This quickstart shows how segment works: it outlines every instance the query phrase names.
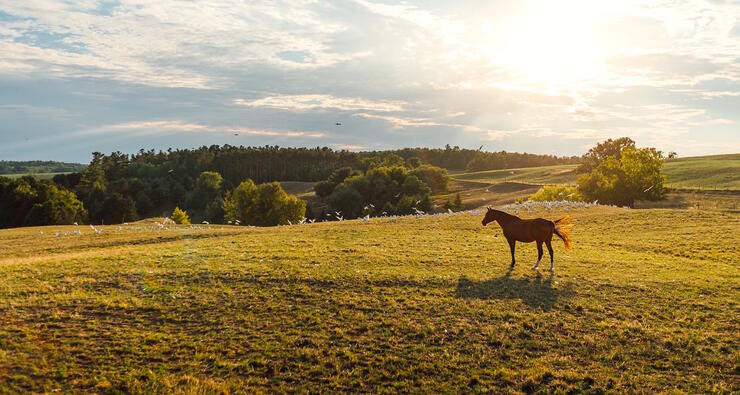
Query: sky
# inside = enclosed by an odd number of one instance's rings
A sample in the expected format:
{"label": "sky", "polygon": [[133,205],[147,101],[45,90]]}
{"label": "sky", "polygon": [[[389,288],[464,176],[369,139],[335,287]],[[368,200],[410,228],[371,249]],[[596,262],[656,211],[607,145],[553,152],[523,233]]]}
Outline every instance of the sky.
{"label": "sky", "polygon": [[740,152],[740,1],[451,1],[310,0],[270,1],[224,0],[204,1],[162,0],[0,0],[0,160],[43,159],[88,162],[93,151],[134,153],[140,149],[186,148],[212,144],[301,146],[356,150],[452,146],[563,155],[581,155],[598,141],[629,135],[640,146],[651,146],[683,156]]}

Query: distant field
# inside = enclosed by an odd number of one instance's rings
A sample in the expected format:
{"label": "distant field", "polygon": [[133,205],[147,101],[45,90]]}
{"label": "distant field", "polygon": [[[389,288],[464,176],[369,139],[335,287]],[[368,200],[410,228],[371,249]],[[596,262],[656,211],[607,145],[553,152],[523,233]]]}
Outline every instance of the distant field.
{"label": "distant field", "polygon": [[557,165],[553,166],[536,167],[524,168],[495,170],[454,174],[452,177],[458,180],[484,182],[488,183],[513,182],[531,184],[571,184],[576,182],[577,176],[574,171],[577,165]]}
{"label": "distant field", "polygon": [[[668,187],[677,188],[727,189],[735,190],[740,189],[740,154],[692,157],[668,160],[664,167]],[[458,180],[484,182],[488,183],[509,182],[536,184],[575,184],[577,176],[573,170],[578,166],[575,165],[560,165],[554,166],[499,170],[453,174],[452,177]]]}
{"label": "distant field", "polygon": [[[508,271],[508,249],[498,227],[482,228],[480,214],[340,222],[258,229],[222,226],[160,230],[153,221],[121,227],[105,226],[101,235],[81,226],[82,235],[54,236],[77,229],[73,226],[0,230],[0,393],[54,392],[115,393],[319,392],[518,393],[734,393],[740,388],[740,264],[740,214],[699,210],[629,210],[600,207],[567,212],[574,217],[575,250],[565,253],[561,242],[555,242],[556,273],[532,272],[536,247],[520,244],[516,269]],[[563,211],[532,213],[553,219]]]}
{"label": "distant field", "polygon": [[30,175],[40,179],[52,179],[55,175],[62,174],[68,174],[63,172],[61,173],[39,173],[17,174],[0,174],[0,177],[17,178],[19,178],[23,176]]}
{"label": "distant field", "polygon": [[682,158],[667,161],[664,168],[664,172],[668,179],[668,186],[679,188],[726,189],[740,189],[740,154],[723,155]]}
{"label": "distant field", "polygon": [[313,188],[316,183],[314,182],[285,181],[284,181],[280,181],[281,186],[283,190],[290,194],[298,195],[299,196],[313,193]]}

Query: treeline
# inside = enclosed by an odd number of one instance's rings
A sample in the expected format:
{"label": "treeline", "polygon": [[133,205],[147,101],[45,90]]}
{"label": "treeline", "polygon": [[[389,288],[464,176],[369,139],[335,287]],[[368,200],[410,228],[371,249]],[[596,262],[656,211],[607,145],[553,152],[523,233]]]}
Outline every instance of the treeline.
{"label": "treeline", "polygon": [[80,172],[85,168],[85,164],[50,161],[4,161],[0,161],[0,174],[26,174],[49,173],[59,173]]}
{"label": "treeline", "polygon": [[560,157],[552,155],[543,155],[502,151],[494,152],[466,149],[447,145],[444,149],[426,148],[405,148],[400,150],[386,151],[398,155],[406,160],[416,157],[425,163],[451,170],[480,171],[513,168],[543,166],[563,164],[578,164],[581,158],[576,156],[566,157]]}

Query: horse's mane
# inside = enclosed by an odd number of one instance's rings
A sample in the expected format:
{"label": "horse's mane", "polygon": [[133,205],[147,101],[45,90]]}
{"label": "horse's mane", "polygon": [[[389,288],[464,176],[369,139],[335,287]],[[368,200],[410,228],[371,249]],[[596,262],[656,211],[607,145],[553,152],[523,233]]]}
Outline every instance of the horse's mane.
{"label": "horse's mane", "polygon": [[492,210],[497,213],[500,217],[502,219],[506,222],[510,222],[514,220],[520,220],[520,218],[518,217],[503,211],[494,209]]}

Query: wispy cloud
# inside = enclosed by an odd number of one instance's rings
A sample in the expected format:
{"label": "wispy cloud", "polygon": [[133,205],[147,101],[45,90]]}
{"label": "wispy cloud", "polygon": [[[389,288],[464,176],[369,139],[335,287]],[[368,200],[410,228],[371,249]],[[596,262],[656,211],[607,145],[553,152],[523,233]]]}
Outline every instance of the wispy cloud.
{"label": "wispy cloud", "polygon": [[340,97],[324,94],[305,94],[303,95],[289,95],[269,96],[255,100],[235,99],[234,104],[250,107],[262,107],[275,108],[292,111],[330,110],[349,111],[356,111],[360,110],[369,111],[386,112],[403,111],[405,103],[400,101],[380,100],[372,100],[355,97]]}

